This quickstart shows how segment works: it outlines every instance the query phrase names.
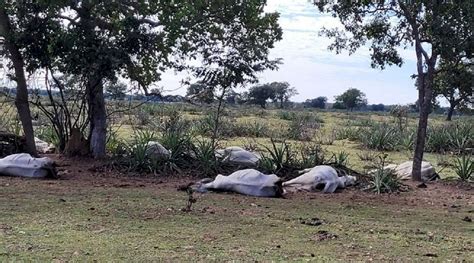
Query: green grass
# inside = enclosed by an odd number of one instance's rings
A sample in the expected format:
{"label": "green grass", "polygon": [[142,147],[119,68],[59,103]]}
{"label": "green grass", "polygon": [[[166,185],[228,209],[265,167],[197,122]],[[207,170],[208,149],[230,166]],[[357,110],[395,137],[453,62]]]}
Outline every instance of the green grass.
{"label": "green grass", "polygon": [[[398,261],[427,260],[426,253],[437,254],[436,260],[473,261],[472,242],[474,235],[471,223],[461,222],[459,214],[453,215],[447,208],[431,209],[425,206],[392,205],[369,198],[375,202],[351,201],[348,197],[339,199],[337,195],[299,195],[286,199],[271,199],[212,193],[200,196],[191,213],[180,212],[185,205],[186,195],[171,186],[156,185],[119,187],[112,180],[105,183],[67,181],[31,181],[0,178],[0,261],[94,261],[130,261],[137,262],[163,260],[168,261],[208,261],[253,260],[263,261],[308,260],[331,261],[336,258],[341,261],[394,260]],[[325,222],[320,226],[301,225],[300,218],[306,219],[317,217]],[[336,239],[318,241],[314,239],[321,230],[337,235]],[[399,199],[404,197],[392,196]]]}

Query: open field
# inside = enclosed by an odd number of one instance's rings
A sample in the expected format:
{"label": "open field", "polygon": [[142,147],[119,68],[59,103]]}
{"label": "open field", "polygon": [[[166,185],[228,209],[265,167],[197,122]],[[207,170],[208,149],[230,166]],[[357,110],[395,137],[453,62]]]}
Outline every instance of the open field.
{"label": "open field", "polygon": [[30,260],[64,262],[69,261],[132,261],[137,262],[163,260],[168,261],[224,261],[235,260],[254,261],[287,260],[310,261],[334,261],[335,257],[342,261],[463,261],[470,262],[474,260],[474,230],[472,222],[463,221],[465,217],[472,218],[474,210],[474,198],[472,186],[438,182],[429,184],[425,190],[412,185],[412,191],[389,195],[376,195],[348,189],[336,194],[302,193],[293,194],[284,199],[256,198],[232,194],[200,194],[192,212],[181,212],[187,198],[185,193],[176,190],[177,186],[190,180],[181,178],[127,178],[115,173],[93,172],[88,169],[98,164],[89,160],[59,159],[66,175],[59,181],[35,181],[16,178],[0,178],[0,261],[17,261]]}
{"label": "open field", "polygon": [[[393,163],[398,164],[412,159],[415,136],[415,128],[417,124],[417,116],[414,112],[402,119],[403,131],[398,131],[398,119],[394,117],[388,112],[358,112],[311,110],[298,109],[294,110],[276,109],[265,110],[253,107],[231,107],[226,110],[221,124],[222,130],[222,135],[219,143],[220,147],[231,146],[239,146],[265,153],[267,147],[271,145],[270,138],[274,138],[280,141],[284,141],[296,149],[310,145],[320,145],[328,158],[334,154],[344,153],[348,155],[348,166],[360,172],[365,172],[372,169],[379,156],[387,154],[387,163]],[[474,117],[467,116],[459,117],[453,122],[445,122],[445,116],[433,114],[430,119],[430,129],[429,134],[435,134],[427,139],[426,147],[425,160],[431,163],[442,178],[451,178],[456,177],[453,167],[454,162],[457,157],[456,151],[472,147],[474,140]],[[210,113],[205,107],[178,104],[178,106],[166,105],[153,105],[127,115],[117,116],[115,130],[119,138],[128,141],[133,141],[135,132],[146,130],[156,133],[158,137],[163,130],[160,123],[169,119],[169,116],[176,112],[181,116],[180,121],[188,123],[189,131],[195,138],[209,137],[202,127]],[[448,148],[450,134],[459,134],[459,138],[451,139],[465,143]],[[461,126],[464,130],[459,132],[456,126]],[[367,138],[370,134],[375,134],[374,138]],[[433,136],[439,134],[443,136]]]}

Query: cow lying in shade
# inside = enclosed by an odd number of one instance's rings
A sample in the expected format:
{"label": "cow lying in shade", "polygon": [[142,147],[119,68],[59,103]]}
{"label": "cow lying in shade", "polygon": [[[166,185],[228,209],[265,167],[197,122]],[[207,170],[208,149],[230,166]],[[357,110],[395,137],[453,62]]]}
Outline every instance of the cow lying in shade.
{"label": "cow lying in shade", "polygon": [[228,147],[224,149],[216,151],[216,156],[224,159],[221,161],[234,164],[253,167],[257,165],[261,158],[262,157],[252,152],[246,150],[240,147],[234,146],[231,147]]}
{"label": "cow lying in shade", "polygon": [[198,192],[217,191],[233,192],[251,196],[264,197],[280,197],[283,193],[281,178],[273,174],[267,175],[253,169],[243,169],[235,172],[227,176],[219,175],[211,182],[202,181],[196,185],[194,190]]}
{"label": "cow lying in shade", "polygon": [[315,191],[319,186],[324,186],[323,193],[331,193],[335,192],[337,188],[344,188],[351,185],[354,185],[357,177],[344,175],[346,176],[339,177],[337,172],[332,166],[322,165],[300,171],[305,174],[303,174],[300,176],[289,181],[283,183],[283,187],[288,191],[300,190],[311,191]]}
{"label": "cow lying in shade", "polygon": [[17,154],[10,155],[0,160],[0,175],[13,176],[35,178],[57,178],[57,173],[55,167],[54,161],[47,157],[41,158],[35,158],[30,155],[25,153]]}

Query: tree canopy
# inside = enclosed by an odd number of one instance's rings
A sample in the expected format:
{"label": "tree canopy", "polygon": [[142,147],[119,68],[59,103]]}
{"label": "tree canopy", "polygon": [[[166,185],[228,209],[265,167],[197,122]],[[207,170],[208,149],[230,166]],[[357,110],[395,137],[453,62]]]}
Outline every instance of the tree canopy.
{"label": "tree canopy", "polygon": [[474,71],[472,66],[469,61],[455,63],[443,60],[438,64],[438,73],[435,79],[435,84],[434,88],[435,96],[443,96],[450,104],[447,116],[447,120],[451,120],[454,111],[456,107],[474,103],[473,99],[474,81]]}
{"label": "tree canopy", "polygon": [[354,88],[350,88],[342,94],[338,96],[336,96],[336,100],[335,104],[343,105],[345,109],[349,109],[351,112],[355,108],[361,107],[367,104],[367,100],[365,94],[359,90]]}
{"label": "tree canopy", "polygon": [[[129,79],[138,84],[148,96],[149,85],[160,80],[160,76],[166,69],[189,70],[209,85],[225,88],[248,82],[256,82],[256,73],[263,70],[276,68],[280,60],[268,58],[269,49],[281,38],[282,33],[278,23],[278,13],[264,13],[265,0],[247,1],[236,1],[226,4],[221,1],[198,0],[194,1],[183,0],[175,1],[117,1],[82,0],[78,1],[12,1],[0,3],[2,7],[11,19],[14,33],[13,41],[20,47],[28,70],[32,72],[41,69],[77,76],[81,79],[87,99],[89,124],[89,139],[93,156],[105,156],[106,131],[107,127],[103,85],[105,81],[114,81],[121,77]],[[199,66],[188,62],[197,60]]]}
{"label": "tree canopy", "polygon": [[328,47],[338,53],[347,50],[352,54],[361,47],[370,46],[372,67],[384,68],[393,65],[401,66],[404,60],[400,54],[400,48],[413,48],[417,63],[416,73],[418,81],[418,98],[420,105],[420,111],[413,167],[413,178],[421,181],[421,164],[423,157],[428,118],[431,108],[436,64],[440,58],[464,57],[470,60],[474,55],[474,1],[468,0],[444,1],[420,0],[396,0],[392,1],[313,1],[320,11],[328,13],[338,18],[343,28],[323,29],[322,34],[334,39],[334,42]]}
{"label": "tree canopy", "polygon": [[317,108],[324,109],[326,106],[327,101],[327,97],[321,96],[313,99],[309,99],[304,102],[305,107]]}

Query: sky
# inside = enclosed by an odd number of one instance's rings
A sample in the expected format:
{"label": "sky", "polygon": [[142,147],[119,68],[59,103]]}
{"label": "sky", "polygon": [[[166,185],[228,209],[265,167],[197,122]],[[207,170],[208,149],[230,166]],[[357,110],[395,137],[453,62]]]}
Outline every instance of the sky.
{"label": "sky", "polygon": [[[283,63],[277,71],[266,71],[260,74],[260,83],[264,83],[276,81],[287,81],[300,92],[291,100],[300,102],[320,96],[326,96],[329,101],[333,101],[335,96],[342,93],[349,88],[357,88],[365,93],[370,104],[380,103],[389,104],[404,104],[416,102],[417,92],[414,86],[414,81],[410,76],[416,71],[415,56],[414,51],[409,49],[400,51],[404,59],[404,64],[401,68],[396,66],[388,67],[384,70],[370,68],[370,52],[367,48],[361,49],[351,56],[347,54],[337,54],[327,48],[331,40],[322,36],[318,36],[318,32],[324,27],[331,28],[339,26],[338,19],[326,14],[320,14],[314,6],[307,0],[268,0],[266,12],[280,12],[279,23],[283,30],[283,39],[277,43],[270,53],[270,58],[283,58]],[[183,77],[172,72],[167,72],[159,85],[168,90],[168,94],[185,94],[186,86],[181,86],[180,81]]]}

